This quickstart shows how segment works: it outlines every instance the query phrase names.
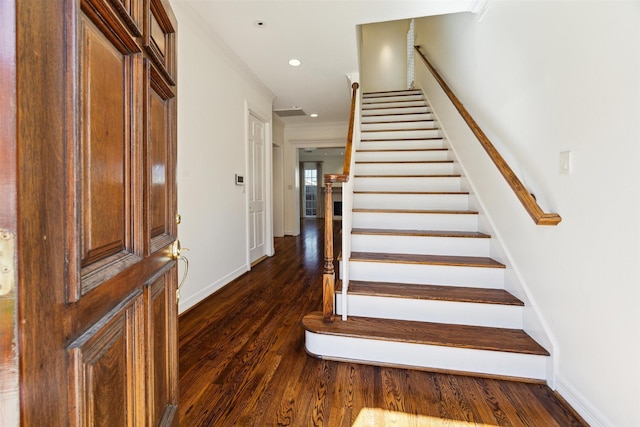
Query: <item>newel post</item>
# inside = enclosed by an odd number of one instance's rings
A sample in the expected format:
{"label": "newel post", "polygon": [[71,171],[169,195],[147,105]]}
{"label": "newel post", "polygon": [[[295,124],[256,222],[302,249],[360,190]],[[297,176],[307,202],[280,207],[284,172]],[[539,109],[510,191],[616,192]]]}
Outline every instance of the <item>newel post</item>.
{"label": "newel post", "polygon": [[323,287],[323,319],[325,323],[329,323],[333,322],[334,312],[334,299],[335,273],[333,261],[334,256],[333,251],[333,237],[332,182],[325,179],[325,227],[324,256]]}

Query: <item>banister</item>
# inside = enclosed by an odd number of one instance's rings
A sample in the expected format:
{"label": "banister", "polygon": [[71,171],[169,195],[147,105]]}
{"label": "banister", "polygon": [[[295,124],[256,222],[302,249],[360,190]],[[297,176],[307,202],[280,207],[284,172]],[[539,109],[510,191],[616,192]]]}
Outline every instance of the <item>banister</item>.
{"label": "banister", "polygon": [[345,156],[343,166],[343,174],[349,177],[351,162],[353,141],[354,123],[355,117],[356,101],[357,91],[359,87],[359,83],[355,82],[352,85],[352,92],[351,101],[350,118],[347,138],[345,150]]}
{"label": "banister", "polygon": [[346,183],[349,179],[350,169],[353,146],[353,136],[355,116],[357,90],[360,85],[356,82],[352,84],[352,95],[350,117],[348,132],[345,150],[345,156],[343,170],[343,174],[324,174],[325,196],[325,215],[324,256],[323,283],[323,321],[327,323],[333,322],[334,314],[335,310],[334,305],[335,297],[334,293],[335,289],[335,278],[333,240],[333,210],[332,187],[334,183]]}
{"label": "banister", "polygon": [[467,110],[437,71],[422,52],[419,46],[415,46],[415,49],[424,62],[427,67],[469,127],[516,195],[525,209],[537,225],[556,225],[561,221],[561,217],[556,213],[548,213],[544,212],[537,202],[532,194],[530,194],[520,180]]}

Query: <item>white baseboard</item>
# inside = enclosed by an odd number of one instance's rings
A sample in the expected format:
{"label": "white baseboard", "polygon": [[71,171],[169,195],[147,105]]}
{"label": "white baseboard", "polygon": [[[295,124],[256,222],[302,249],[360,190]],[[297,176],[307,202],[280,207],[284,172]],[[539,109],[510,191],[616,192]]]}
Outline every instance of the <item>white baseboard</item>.
{"label": "white baseboard", "polygon": [[187,310],[203,300],[249,270],[249,265],[242,265],[242,266],[231,272],[222,278],[204,288],[187,298],[181,299],[179,303],[179,314],[183,313]]}
{"label": "white baseboard", "polygon": [[577,413],[592,427],[607,427],[615,425],[609,420],[593,405],[572,385],[563,377],[559,373],[556,376],[556,390]]}

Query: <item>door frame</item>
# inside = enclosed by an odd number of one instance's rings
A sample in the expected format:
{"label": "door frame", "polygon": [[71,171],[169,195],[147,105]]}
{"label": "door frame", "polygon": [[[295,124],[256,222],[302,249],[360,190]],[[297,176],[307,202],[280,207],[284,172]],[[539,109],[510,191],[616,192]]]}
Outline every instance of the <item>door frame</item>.
{"label": "door frame", "polygon": [[250,238],[249,203],[249,193],[246,188],[247,183],[252,179],[252,173],[249,163],[249,117],[252,115],[264,124],[264,152],[263,166],[265,173],[264,179],[265,193],[265,225],[264,229],[265,249],[265,254],[270,257],[274,255],[273,220],[273,163],[272,159],[273,151],[272,131],[273,127],[272,118],[270,113],[261,112],[259,108],[247,100],[245,100],[245,123],[244,127],[245,131],[245,186],[243,190],[245,194],[245,218],[246,240],[246,267],[247,271],[251,271]]}
{"label": "door frame", "polygon": [[[288,145],[289,155],[285,157],[285,176],[290,176],[284,180],[292,183],[297,188],[293,188],[294,197],[288,201],[291,205],[287,206],[287,199],[285,199],[285,211],[290,208],[293,213],[294,221],[292,230],[286,229],[288,225],[285,218],[285,234],[296,236],[300,234],[300,220],[301,216],[300,193],[300,178],[301,174],[300,167],[299,149],[308,148],[344,148],[346,143],[344,139],[293,139],[288,141]],[[319,186],[324,186],[324,178],[319,176]]]}
{"label": "door frame", "polygon": [[[18,426],[20,422],[20,402],[18,329],[18,294],[16,241],[17,231],[17,115],[16,111],[17,99],[16,63],[17,59],[16,44],[16,1],[1,1],[0,6],[0,56],[3,65],[0,69],[0,161],[1,166],[0,173],[0,226],[2,233],[8,235],[13,243],[9,248],[13,247],[13,253],[5,253],[0,258],[0,267],[12,270],[2,275],[11,276],[12,289],[7,288],[7,292],[0,296],[0,355],[0,425],[10,427]],[[6,287],[8,282],[4,278]]]}

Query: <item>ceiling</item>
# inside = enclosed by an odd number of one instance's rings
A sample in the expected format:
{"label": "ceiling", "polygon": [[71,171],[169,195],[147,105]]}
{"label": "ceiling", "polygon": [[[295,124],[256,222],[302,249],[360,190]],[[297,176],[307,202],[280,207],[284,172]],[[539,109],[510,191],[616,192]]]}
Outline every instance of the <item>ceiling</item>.
{"label": "ceiling", "polygon": [[[307,114],[318,113],[317,119],[306,116],[287,117],[282,119],[285,124],[329,122],[343,122],[348,120],[350,91],[347,75],[358,72],[357,43],[357,25],[470,10],[479,0],[301,0],[172,0],[177,3],[186,4],[204,19],[214,33],[228,45],[256,76],[275,96],[274,109],[287,109],[300,106]],[[291,67],[287,62],[293,58],[300,59],[300,67]]]}

